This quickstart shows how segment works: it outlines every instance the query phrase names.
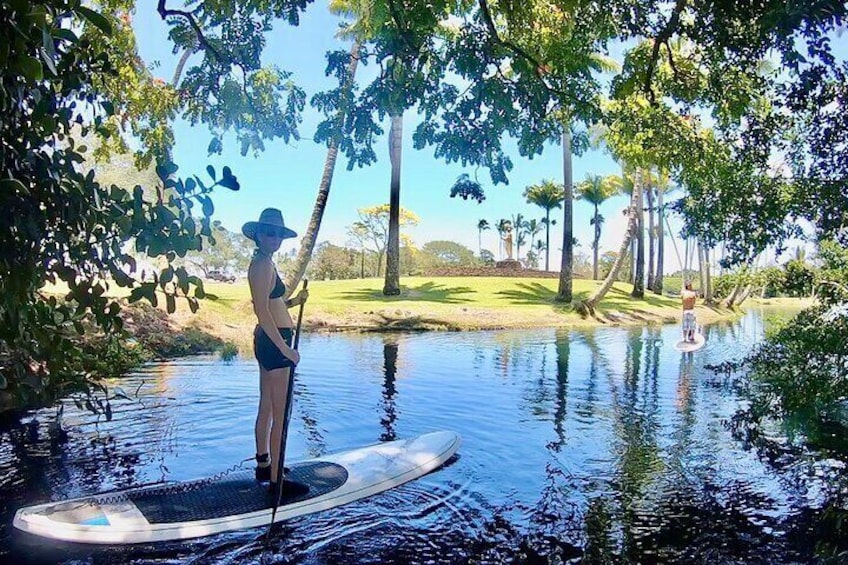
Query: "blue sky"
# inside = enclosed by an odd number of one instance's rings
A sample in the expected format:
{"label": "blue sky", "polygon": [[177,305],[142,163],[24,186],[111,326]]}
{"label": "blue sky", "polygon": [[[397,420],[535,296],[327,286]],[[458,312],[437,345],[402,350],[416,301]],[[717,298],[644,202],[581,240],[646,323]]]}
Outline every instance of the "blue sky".
{"label": "blue sky", "polygon": [[[401,206],[419,215],[420,224],[405,231],[419,247],[430,240],[454,240],[478,252],[478,221],[485,218],[491,224],[519,213],[528,218],[542,218],[543,210],[526,203],[522,195],[525,187],[547,178],[563,182],[562,147],[553,144],[533,160],[520,157],[515,149],[509,152],[514,164],[509,185],[492,186],[487,170],[468,168],[435,159],[432,147],[419,151],[412,148],[412,133],[421,118],[410,111],[404,121]],[[222,189],[214,194],[215,218],[235,232],[246,221],[256,219],[263,208],[270,206],[281,208],[287,225],[302,234],[311,215],[327,149],[311,140],[321,116],[307,105],[300,129],[302,140],[287,145],[281,141],[267,143],[264,153],[241,157],[233,135],[225,139],[222,156],[207,156],[210,133],[205,125],[191,126],[180,119],[175,125],[176,144],[174,156],[182,175],[203,174],[206,165],[230,166],[242,185],[238,194]],[[315,3],[308,8],[297,28],[279,22],[268,36],[265,60],[293,73],[293,79],[311,95],[334,85],[324,75],[326,51],[349,48],[349,44],[333,37],[339,20],[328,12],[323,3]],[[383,140],[375,146],[379,160],[371,166],[348,171],[346,159],[338,158],[332,189],[318,240],[343,245],[347,242],[346,230],[357,218],[356,209],[387,203],[389,195],[388,123],[386,119]],[[143,3],[133,18],[142,58],[153,66],[153,74],[170,81],[177,61],[167,37],[167,25],[159,18],[152,3]],[[606,219],[600,251],[617,250],[626,225],[622,212],[627,205],[626,197],[620,196],[608,200],[600,210]],[[619,166],[603,151],[593,150],[573,159],[574,183],[582,181],[587,174],[619,174]],[[450,186],[461,173],[476,174],[486,190],[486,199],[482,204],[449,197]],[[574,206],[574,234],[581,245],[576,251],[591,256],[592,229],[589,224],[592,207],[578,200]],[[551,269],[558,269],[562,237],[561,220],[551,230]],[[483,247],[498,255],[498,234],[494,229],[482,232]],[[678,260],[669,242],[663,271],[672,272],[680,269]],[[294,240],[281,251],[294,251],[298,240]],[[562,211],[552,213],[560,220]],[[678,221],[671,222],[676,232]]]}

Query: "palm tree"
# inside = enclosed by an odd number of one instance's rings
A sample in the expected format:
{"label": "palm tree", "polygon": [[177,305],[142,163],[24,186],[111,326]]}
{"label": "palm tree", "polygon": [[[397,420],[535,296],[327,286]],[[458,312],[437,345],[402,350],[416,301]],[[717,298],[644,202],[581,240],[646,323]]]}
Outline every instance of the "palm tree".
{"label": "palm tree", "polygon": [[644,194],[647,201],[648,223],[648,228],[647,232],[648,238],[648,252],[647,289],[653,290],[654,286],[654,257],[655,247],[654,242],[655,238],[654,217],[654,191],[657,185],[656,178],[652,171],[646,171],[646,175],[644,187]]}
{"label": "palm tree", "polygon": [[490,229],[490,225],[486,219],[480,219],[477,224],[478,234],[478,254],[482,256],[482,232],[486,230]]}
{"label": "palm tree", "polygon": [[[563,208],[563,243],[559,286],[555,301],[571,303],[573,297],[573,249],[574,245],[573,230],[573,180],[572,157],[572,135],[571,131],[573,116],[566,110],[562,115],[563,184],[564,191]],[[584,62],[585,66],[590,70],[596,72],[616,72],[621,69],[619,63],[611,58],[600,53],[591,53]]]}
{"label": "palm tree", "polygon": [[635,234],[636,243],[635,266],[634,273],[633,288],[631,294],[634,298],[644,298],[645,255],[644,225],[643,196],[642,191],[644,172],[640,170],[635,172],[633,182],[633,192],[636,193],[636,198],[639,207],[636,211],[637,217],[636,236]]}
{"label": "palm tree", "polygon": [[560,208],[564,197],[562,186],[555,183],[551,180],[542,180],[540,184],[528,186],[524,192],[524,196],[527,202],[545,209],[545,217],[543,221],[546,230],[545,251],[545,270],[549,271],[550,226],[556,224],[556,220],[551,220],[550,215],[551,209]]}
{"label": "palm tree", "polygon": [[564,190],[563,195],[563,242],[559,285],[555,301],[571,303],[573,295],[573,275],[572,271],[573,261],[573,193],[572,170],[571,125],[568,121],[564,126],[562,136]]}
{"label": "palm tree", "polygon": [[627,250],[636,233],[638,222],[638,212],[642,205],[640,196],[641,192],[637,190],[632,190],[630,194],[631,197],[627,212],[628,221],[626,230],[618,253],[609,272],[601,285],[592,296],[581,302],[579,308],[583,312],[590,315],[594,315],[595,308],[612,286],[618,276],[620,270],[627,255]]}
{"label": "palm tree", "polygon": [[339,39],[353,39],[342,94],[344,99],[339,101],[335,122],[337,133],[330,140],[316,200],[310,220],[301,242],[301,246],[299,250],[292,269],[286,279],[285,284],[289,294],[296,289],[305,272],[315,246],[330,192],[338,152],[342,126],[353,97],[354,78],[356,73],[363,41],[368,23],[368,18],[362,15],[368,13],[367,9],[370,5],[365,2],[360,6],[356,5],[355,0],[330,0],[329,8],[332,13],[348,17],[357,16],[353,22],[346,22],[338,33]]}
{"label": "palm tree", "polygon": [[587,175],[586,179],[577,186],[577,198],[584,200],[594,206],[594,212],[589,224],[594,226],[594,237],[592,245],[593,253],[593,279],[598,281],[599,275],[598,269],[599,257],[599,242],[601,235],[604,218],[599,212],[600,205],[612,196],[621,190],[622,182],[621,177],[613,174],[605,177],[598,175]]}
{"label": "palm tree", "polygon": [[519,213],[512,217],[512,225],[515,232],[515,236],[516,252],[515,259],[520,261],[520,247],[526,242],[527,226],[527,222],[521,213]]}
{"label": "palm tree", "polygon": [[400,191],[400,180],[402,145],[403,110],[390,113],[391,124],[389,135],[389,149],[391,166],[390,189],[390,208],[388,238],[386,248],[386,271],[383,292],[386,296],[400,295],[399,274],[400,266],[399,262],[400,248],[399,241]]}
{"label": "palm tree", "polygon": [[[531,246],[535,244],[535,238],[543,228],[544,220],[540,221],[535,219],[528,220],[525,225],[527,234],[530,236],[530,242]],[[543,248],[544,244],[543,242],[542,246]],[[541,247],[538,248],[541,250]]]}
{"label": "palm tree", "polygon": [[654,284],[652,289],[655,294],[662,295],[663,286],[664,252],[665,231],[664,228],[665,216],[664,194],[674,191],[676,187],[672,184],[667,170],[659,168],[656,180],[658,218],[656,231],[657,241],[657,258],[656,273],[653,280]]}

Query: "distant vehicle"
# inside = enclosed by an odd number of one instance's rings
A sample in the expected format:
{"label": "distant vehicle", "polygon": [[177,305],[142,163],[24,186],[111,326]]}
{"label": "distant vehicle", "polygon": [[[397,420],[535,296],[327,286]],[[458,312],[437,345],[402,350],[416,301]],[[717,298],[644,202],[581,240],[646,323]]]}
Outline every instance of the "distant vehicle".
{"label": "distant vehicle", "polygon": [[234,275],[231,275],[219,270],[208,271],[207,278],[211,280],[230,283],[235,282],[236,278]]}

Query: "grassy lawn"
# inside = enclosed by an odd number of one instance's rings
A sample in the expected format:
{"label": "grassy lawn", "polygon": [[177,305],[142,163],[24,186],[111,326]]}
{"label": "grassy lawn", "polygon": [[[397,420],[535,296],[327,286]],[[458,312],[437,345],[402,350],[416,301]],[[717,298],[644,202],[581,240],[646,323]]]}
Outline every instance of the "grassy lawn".
{"label": "grassy lawn", "polygon": [[[570,306],[553,302],[558,286],[558,279],[490,277],[445,277],[441,278],[407,277],[401,279],[402,295],[390,297],[382,296],[383,278],[331,281],[309,281],[310,298],[304,309],[304,327],[314,330],[413,330],[424,329],[459,330],[577,326],[643,323],[675,323],[679,321],[679,299],[648,293],[643,301],[630,298],[630,284],[617,283],[604,299],[595,318],[582,318]],[[199,313],[191,314],[182,302],[175,317],[180,325],[193,325],[242,347],[249,343],[255,322],[246,281],[241,279],[235,283],[206,282],[204,287],[215,299],[202,301]],[[699,320],[703,322],[736,315],[733,311],[700,306],[698,310]],[[586,298],[601,282],[577,279],[573,287],[575,299]]]}

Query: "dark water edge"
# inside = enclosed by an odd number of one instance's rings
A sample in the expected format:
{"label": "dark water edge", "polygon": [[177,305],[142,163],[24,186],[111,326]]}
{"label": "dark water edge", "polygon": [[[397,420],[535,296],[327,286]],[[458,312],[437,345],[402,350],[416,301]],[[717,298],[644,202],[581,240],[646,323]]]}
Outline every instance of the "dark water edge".
{"label": "dark water edge", "polygon": [[708,346],[688,360],[671,351],[677,328],[617,328],[582,331],[473,332],[466,335],[306,336],[289,452],[302,458],[437,429],[456,429],[464,438],[459,454],[448,466],[421,479],[366,500],[275,526],[267,548],[264,528],[234,532],[183,542],[117,548],[76,546],[26,538],[10,528],[14,510],[21,506],[162,480],[184,480],[220,473],[252,454],[251,430],[255,398],[255,368],[248,358],[227,365],[214,358],[192,358],[152,366],[115,384],[129,391],[139,388],[139,398],[116,405],[114,421],[107,422],[66,406],[66,437],[55,425],[55,410],[39,410],[0,429],[0,561],[19,563],[816,563],[816,545],[827,538],[815,483],[799,483],[789,464],[773,465],[733,437],[729,421],[743,403],[728,384],[702,367],[739,356],[763,336],[763,314],[751,312],[737,322],[708,327]]}

